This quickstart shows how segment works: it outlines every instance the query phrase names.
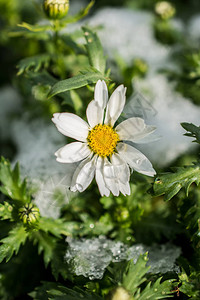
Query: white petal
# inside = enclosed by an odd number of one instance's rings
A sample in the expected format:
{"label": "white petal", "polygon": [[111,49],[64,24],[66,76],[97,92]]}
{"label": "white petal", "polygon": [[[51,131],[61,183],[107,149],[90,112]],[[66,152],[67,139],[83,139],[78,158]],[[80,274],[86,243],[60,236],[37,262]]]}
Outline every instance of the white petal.
{"label": "white petal", "polygon": [[80,141],[86,142],[88,140],[87,139],[89,128],[88,124],[82,119],[74,114],[70,113],[55,113],[53,116],[52,120],[56,126],[59,131],[66,136],[73,138]]}
{"label": "white petal", "polygon": [[79,164],[75,170],[73,175],[72,178],[70,189],[72,192],[76,192],[78,190],[76,186],[76,180],[78,175],[80,171],[86,163],[90,161],[90,159],[88,158],[86,159],[79,163]]}
{"label": "white petal", "polygon": [[104,111],[99,105],[97,101],[94,100],[89,103],[86,111],[87,119],[89,124],[92,128],[96,125],[98,124],[102,124],[103,121]]}
{"label": "white petal", "polygon": [[130,176],[130,171],[128,166],[126,162],[122,159],[120,157],[118,154],[113,154],[111,158],[111,162],[114,168],[115,175],[120,181],[121,182],[125,184],[125,183],[129,182]]}
{"label": "white petal", "polygon": [[133,147],[127,144],[123,143],[119,143],[117,147],[117,150],[119,154],[127,163],[130,167],[134,169],[138,172],[149,176],[154,176],[156,173],[152,166],[151,162],[148,160],[146,156],[139,151]]}
{"label": "white petal", "polygon": [[126,96],[125,98],[126,88],[122,85],[120,85],[113,93],[110,98],[107,105],[105,120],[105,124],[109,124],[113,127],[116,121],[119,117],[123,110],[125,104]]}
{"label": "white petal", "polygon": [[104,161],[102,157],[98,157],[96,165],[96,169],[95,178],[100,192],[101,196],[105,196],[104,195],[108,197],[110,193],[110,190],[106,187],[103,175],[103,167]]}
{"label": "white petal", "polygon": [[107,87],[105,81],[98,80],[95,86],[94,95],[94,99],[102,109],[105,109],[108,99],[108,92]]}
{"label": "white petal", "polygon": [[119,188],[114,171],[114,168],[110,162],[106,159],[104,161],[103,171],[103,175],[106,186],[112,193],[114,196],[118,196],[119,194]]}
{"label": "white petal", "polygon": [[91,154],[91,152],[89,148],[86,143],[78,142],[73,142],[59,149],[55,154],[58,157],[55,159],[59,162],[64,163],[70,163],[77,162],[84,159],[85,158]]}
{"label": "white petal", "polygon": [[96,157],[92,158],[94,159],[87,158],[89,159],[86,159],[81,163],[80,164],[75,171],[73,178],[72,177],[71,191],[76,191],[83,192],[89,185],[92,181],[94,177],[95,165]]}
{"label": "white petal", "polygon": [[120,182],[119,183],[119,187],[120,191],[124,196],[129,195],[130,195],[131,192],[129,182],[127,182],[124,184]]}
{"label": "white petal", "polygon": [[154,130],[155,132],[156,127],[152,126],[146,125],[143,119],[135,117],[131,118],[130,118],[122,122],[115,128],[121,140],[129,140],[135,142],[136,142],[141,139],[142,139],[153,132]]}

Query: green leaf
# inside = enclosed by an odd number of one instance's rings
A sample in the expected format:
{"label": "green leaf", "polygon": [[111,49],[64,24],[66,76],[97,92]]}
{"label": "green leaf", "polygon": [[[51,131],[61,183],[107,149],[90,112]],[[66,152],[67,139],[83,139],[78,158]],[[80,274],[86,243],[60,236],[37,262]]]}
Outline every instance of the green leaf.
{"label": "green leaf", "polygon": [[144,277],[145,273],[146,274],[150,267],[147,267],[146,264],[148,260],[147,255],[148,254],[143,254],[145,255],[140,255],[135,265],[133,261],[134,260],[130,260],[129,264],[128,264],[126,272],[123,277],[123,281],[122,283],[123,287],[133,295],[135,294],[138,289],[139,285],[140,285],[146,280]]}
{"label": "green leaf", "polygon": [[38,232],[33,232],[31,238],[32,239],[34,244],[38,244],[38,252],[40,255],[43,251],[44,263],[46,267],[47,267],[49,263],[53,258],[54,252],[54,248],[55,250],[57,240],[56,238],[41,231],[36,231]]}
{"label": "green leaf", "polygon": [[[32,92],[37,100],[46,100],[48,99],[48,95],[51,89],[51,86],[56,84],[58,81],[46,71],[42,70],[44,71],[36,73],[30,72],[26,74],[31,81],[32,85],[34,85],[32,89]],[[63,99],[63,104],[69,105],[75,108],[75,110],[79,110],[82,106],[82,104],[81,100],[78,95],[75,91],[71,90],[63,93],[58,96],[62,99]]]}
{"label": "green leaf", "polygon": [[181,188],[185,188],[187,196],[188,194],[190,185],[193,183],[199,184],[200,178],[200,163],[194,163],[194,165],[182,167],[173,168],[174,173],[169,173],[161,175],[155,179],[155,181],[153,185],[153,191],[155,196],[159,196],[165,194],[164,200],[168,201],[169,200],[179,192]]}
{"label": "green leaf", "polygon": [[26,58],[22,59],[17,66],[17,67],[19,70],[17,74],[18,75],[20,75],[28,71],[38,72],[42,67],[46,68],[50,65],[49,64],[51,57],[47,54],[42,54],[34,56],[33,56]]}
{"label": "green leaf", "polygon": [[7,202],[2,203],[4,204],[0,204],[0,219],[2,220],[11,219],[12,221],[12,215],[13,207]]}
{"label": "green leaf", "polygon": [[103,74],[105,74],[106,66],[106,59],[103,52],[103,48],[99,39],[96,33],[92,32],[92,30],[87,27],[82,27],[87,44],[85,45],[86,47],[89,59],[90,65],[96,69]]}
{"label": "green leaf", "polygon": [[38,223],[38,228],[46,233],[48,233],[48,232],[59,238],[61,238],[61,235],[70,236],[79,229],[79,228],[76,222],[65,222],[61,219],[58,219],[44,218],[45,217],[41,218],[40,219]]}
{"label": "green leaf", "polygon": [[56,95],[73,89],[77,89],[85,86],[89,84],[96,83],[100,78],[101,80],[106,79],[101,73],[97,72],[87,72],[84,74],[78,75],[68,79],[60,81],[53,86],[49,94],[49,97],[55,96]]}
{"label": "green leaf", "polygon": [[183,135],[196,138],[193,142],[195,142],[200,143],[200,125],[199,127],[194,125],[195,124],[189,123],[183,122],[185,123],[181,123],[181,126],[187,131],[189,131]]}
{"label": "green leaf", "polygon": [[28,78],[30,78],[31,81],[33,85],[39,84],[46,85],[53,85],[57,82],[59,82],[56,79],[45,70],[42,71],[37,73],[31,72],[27,72],[27,74],[26,74]]}
{"label": "green leaf", "polygon": [[11,169],[10,162],[2,157],[1,159],[0,166],[0,181],[2,184],[2,186],[0,186],[0,191],[4,194],[9,197],[13,200],[18,200],[24,203],[26,203],[30,202],[31,198],[30,192],[27,188],[26,180],[21,181],[20,177],[19,166],[20,165],[16,164],[13,170]]}
{"label": "green leaf", "polygon": [[51,89],[51,86],[49,84],[45,85],[39,84],[32,87],[32,92],[36,100],[43,101],[47,100],[48,94]]}
{"label": "green leaf", "polygon": [[0,247],[0,262],[2,262],[4,258],[5,260],[6,258],[6,262],[8,262],[14,254],[17,254],[19,250],[20,246],[24,244],[28,236],[28,234],[25,230],[25,228],[21,225],[15,225],[17,226],[10,231],[8,236],[0,241],[2,244]]}
{"label": "green leaf", "polygon": [[63,243],[61,240],[60,243],[59,241],[54,249],[54,254],[51,260],[51,267],[52,273],[56,280],[58,280],[60,274],[62,277],[62,278],[66,280],[67,279],[71,281],[73,281],[73,276],[71,272],[69,272],[69,265],[66,260],[65,257],[65,256],[67,249],[67,243]]}
{"label": "green leaf", "polygon": [[85,300],[102,300],[104,299],[95,294],[90,294],[78,288],[75,290],[70,289],[65,287],[60,284],[55,283],[51,282],[43,282],[42,286],[36,288],[35,291],[30,294],[34,299],[35,300]]}
{"label": "green leaf", "polygon": [[194,300],[199,300],[200,298],[200,291],[199,287],[200,279],[200,272],[196,271],[194,271],[188,276],[184,271],[178,275],[181,282],[180,291],[186,295],[191,299]]}
{"label": "green leaf", "polygon": [[148,284],[138,297],[134,298],[140,300],[150,300],[165,299],[171,297],[173,297],[173,295],[171,291],[172,287],[172,280],[168,280],[164,281],[161,283],[160,282],[162,278],[163,277],[159,278],[158,278],[155,283],[153,283],[149,282]]}
{"label": "green leaf", "polygon": [[[83,106],[83,104],[79,95],[73,90],[71,90],[70,93],[71,98],[73,102],[73,104],[75,111],[79,111]],[[63,102],[65,102],[64,100]]]}
{"label": "green leaf", "polygon": [[24,22],[23,23],[16,25],[18,26],[28,30],[35,33],[37,32],[41,32],[45,31],[50,30],[52,29],[52,25],[50,24],[40,25],[36,24],[34,25]]}
{"label": "green leaf", "polygon": [[92,0],[86,7],[80,10],[77,14],[73,16],[69,16],[69,15],[60,23],[62,27],[65,27],[67,23],[68,24],[76,22],[80,20],[86,16],[87,16],[90,10],[94,4],[95,2],[96,1]]}

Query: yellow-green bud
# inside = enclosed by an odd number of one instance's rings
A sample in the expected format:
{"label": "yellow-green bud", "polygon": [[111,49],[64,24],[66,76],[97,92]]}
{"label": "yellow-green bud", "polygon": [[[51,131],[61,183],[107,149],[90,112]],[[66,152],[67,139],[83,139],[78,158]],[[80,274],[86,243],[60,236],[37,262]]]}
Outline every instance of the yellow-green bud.
{"label": "yellow-green bud", "polygon": [[175,7],[170,3],[166,1],[160,1],[162,2],[157,2],[155,6],[155,11],[157,15],[161,17],[161,19],[166,20],[171,18],[175,15],[176,11]]}
{"label": "yellow-green bud", "polygon": [[116,288],[112,295],[111,300],[129,300],[133,299],[133,297],[132,299],[130,295],[123,287],[120,287]]}
{"label": "yellow-green bud", "polygon": [[19,211],[19,216],[21,220],[22,220],[24,224],[32,224],[38,221],[38,220],[40,216],[39,210],[36,206],[31,203],[32,204],[27,204],[20,208]]}
{"label": "yellow-green bud", "polygon": [[46,15],[51,19],[61,19],[65,16],[67,15],[69,8],[69,0],[44,0],[43,3],[43,7]]}
{"label": "yellow-green bud", "polygon": [[119,206],[115,212],[115,218],[116,218],[118,222],[123,222],[127,221],[127,220],[129,217],[129,211],[124,207],[120,206],[120,208]]}

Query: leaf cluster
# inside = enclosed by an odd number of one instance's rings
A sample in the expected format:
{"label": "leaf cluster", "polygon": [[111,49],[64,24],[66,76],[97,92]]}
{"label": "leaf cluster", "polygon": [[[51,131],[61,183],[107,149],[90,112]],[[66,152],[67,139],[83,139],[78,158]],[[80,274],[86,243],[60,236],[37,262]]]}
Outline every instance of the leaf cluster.
{"label": "leaf cluster", "polygon": [[[109,290],[111,291],[105,295],[108,300],[117,299],[118,290],[121,289],[126,296],[126,298],[119,298],[120,300],[127,299],[127,294],[130,300],[137,299],[139,300],[152,299],[150,300],[168,298],[173,296],[171,290],[173,285],[172,280],[163,280],[161,277],[154,281],[149,281],[144,277],[149,269],[146,265],[148,259],[146,254],[140,256],[135,264],[132,260],[127,264],[123,264],[123,268],[116,263],[112,266],[108,267],[108,271],[110,284]],[[50,282],[44,282],[41,286],[36,288],[35,291],[30,294],[34,300],[47,299],[57,300],[60,299],[68,299],[72,300],[85,299],[92,299],[96,300],[105,299],[103,295],[101,297],[96,293],[89,291],[85,291],[79,288],[75,287],[72,289],[67,288],[61,285]]]}

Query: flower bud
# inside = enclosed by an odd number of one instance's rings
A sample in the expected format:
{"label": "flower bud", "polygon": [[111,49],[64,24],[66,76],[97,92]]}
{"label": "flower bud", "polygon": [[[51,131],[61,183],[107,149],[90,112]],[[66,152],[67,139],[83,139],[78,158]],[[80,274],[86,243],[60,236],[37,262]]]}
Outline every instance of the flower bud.
{"label": "flower bud", "polygon": [[127,208],[121,206],[117,208],[115,212],[115,217],[118,222],[126,222],[129,218],[130,217],[129,212],[127,209]]}
{"label": "flower bud", "polygon": [[32,224],[37,222],[39,218],[40,215],[38,207],[37,207],[31,203],[32,204],[26,204],[22,207],[19,210],[19,216],[21,220],[22,220],[24,224]]}
{"label": "flower bud", "polygon": [[155,6],[155,11],[160,18],[161,16],[161,19],[165,20],[169,19],[173,17],[176,11],[174,6],[170,3],[166,1],[160,1],[162,2],[157,2]]}
{"label": "flower bud", "polygon": [[117,287],[119,288],[116,288],[112,295],[111,300],[130,300],[132,299],[129,293],[122,287]]}
{"label": "flower bud", "polygon": [[43,3],[43,7],[46,15],[51,19],[61,19],[66,15],[67,15],[69,8],[69,0],[44,0]]}

